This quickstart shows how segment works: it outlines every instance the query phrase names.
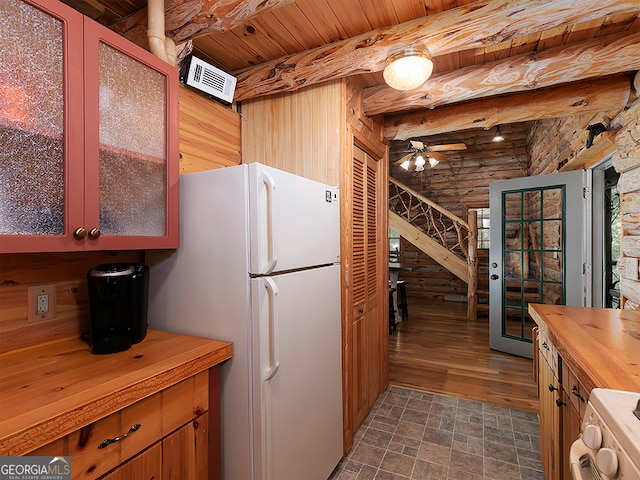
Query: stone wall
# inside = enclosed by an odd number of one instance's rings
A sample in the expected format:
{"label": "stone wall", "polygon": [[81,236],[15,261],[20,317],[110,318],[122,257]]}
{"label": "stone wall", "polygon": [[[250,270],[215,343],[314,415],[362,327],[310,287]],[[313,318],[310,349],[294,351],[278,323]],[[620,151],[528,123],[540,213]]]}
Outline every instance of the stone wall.
{"label": "stone wall", "polygon": [[638,281],[638,263],[640,256],[640,98],[632,106],[613,120],[612,125],[619,130],[615,138],[615,143],[617,151],[613,158],[613,166],[620,175],[618,185],[621,201],[621,257],[618,263],[618,268],[621,278],[620,288],[623,308],[633,310],[640,310],[640,281]]}

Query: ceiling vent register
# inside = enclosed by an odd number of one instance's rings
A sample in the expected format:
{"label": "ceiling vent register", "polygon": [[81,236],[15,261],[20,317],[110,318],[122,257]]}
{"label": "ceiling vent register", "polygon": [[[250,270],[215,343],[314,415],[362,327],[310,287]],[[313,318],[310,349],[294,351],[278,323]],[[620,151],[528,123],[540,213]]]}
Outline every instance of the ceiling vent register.
{"label": "ceiling vent register", "polygon": [[236,78],[229,74],[217,68],[194,56],[190,56],[187,60],[187,67],[184,71],[185,75],[181,76],[184,83],[201,91],[209,95],[229,103],[232,102],[236,84]]}

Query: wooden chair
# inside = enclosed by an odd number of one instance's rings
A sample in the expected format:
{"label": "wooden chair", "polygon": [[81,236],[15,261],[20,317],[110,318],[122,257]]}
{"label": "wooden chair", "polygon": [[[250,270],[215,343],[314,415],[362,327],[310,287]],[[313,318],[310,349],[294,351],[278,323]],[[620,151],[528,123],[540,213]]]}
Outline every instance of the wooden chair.
{"label": "wooden chair", "polygon": [[408,317],[408,305],[406,291],[406,280],[399,280],[396,282],[397,290],[397,304],[398,310],[401,310],[401,315],[404,322]]}
{"label": "wooden chair", "polygon": [[392,335],[393,331],[397,330],[395,318],[396,316],[394,306],[393,298],[393,294],[397,289],[389,286],[389,335]]}

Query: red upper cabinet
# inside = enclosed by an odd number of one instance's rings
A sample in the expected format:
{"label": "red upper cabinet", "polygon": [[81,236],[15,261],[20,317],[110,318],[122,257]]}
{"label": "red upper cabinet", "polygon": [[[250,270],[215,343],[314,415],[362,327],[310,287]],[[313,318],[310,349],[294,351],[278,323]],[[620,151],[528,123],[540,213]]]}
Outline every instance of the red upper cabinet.
{"label": "red upper cabinet", "polygon": [[178,246],[178,70],[62,3],[50,0],[3,0],[0,10],[9,23],[0,31],[3,47],[0,52],[0,253],[25,252],[174,248]]}

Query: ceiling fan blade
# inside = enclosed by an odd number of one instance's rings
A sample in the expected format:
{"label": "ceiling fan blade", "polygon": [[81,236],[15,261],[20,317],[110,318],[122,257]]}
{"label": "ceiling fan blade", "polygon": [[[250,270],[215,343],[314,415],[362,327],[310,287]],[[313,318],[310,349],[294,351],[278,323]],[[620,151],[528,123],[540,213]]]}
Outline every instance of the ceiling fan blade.
{"label": "ceiling fan blade", "polygon": [[462,150],[466,150],[467,148],[466,144],[462,143],[457,143],[455,144],[451,144],[437,145],[429,146],[430,151],[447,151]]}
{"label": "ceiling fan blade", "polygon": [[402,157],[394,163],[397,164],[395,165],[401,164],[405,161],[411,158],[414,154],[413,152]]}
{"label": "ceiling fan blade", "polygon": [[437,152],[429,151],[427,154],[429,157],[434,158],[439,161],[447,160],[448,158],[449,157],[445,154]]}
{"label": "ceiling fan blade", "polygon": [[411,147],[417,150],[421,150],[424,149],[424,143],[420,141],[412,140],[410,140],[410,143]]}

